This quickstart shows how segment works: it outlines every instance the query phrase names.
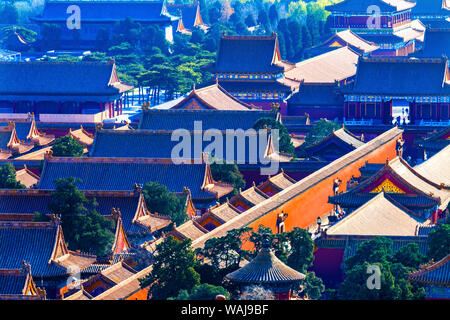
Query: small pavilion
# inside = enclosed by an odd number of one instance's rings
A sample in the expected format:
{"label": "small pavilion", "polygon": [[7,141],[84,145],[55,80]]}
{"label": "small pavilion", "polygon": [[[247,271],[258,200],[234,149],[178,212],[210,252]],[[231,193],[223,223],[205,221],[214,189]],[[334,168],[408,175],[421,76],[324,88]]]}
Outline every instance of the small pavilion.
{"label": "small pavilion", "polygon": [[233,272],[226,275],[225,278],[240,285],[242,289],[250,285],[257,285],[273,292],[277,300],[291,300],[291,291],[295,285],[305,279],[305,275],[289,267],[276,257],[271,248],[268,238],[266,237],[263,242],[262,248],[255,258],[243,267]]}

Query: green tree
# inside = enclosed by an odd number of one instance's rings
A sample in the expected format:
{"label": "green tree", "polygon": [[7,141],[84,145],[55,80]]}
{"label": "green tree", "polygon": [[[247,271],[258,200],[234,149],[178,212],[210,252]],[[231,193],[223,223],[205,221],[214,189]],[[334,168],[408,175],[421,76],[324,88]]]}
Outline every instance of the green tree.
{"label": "green tree", "polygon": [[[346,272],[346,278],[339,288],[339,298],[346,300],[397,300],[401,298],[401,291],[400,287],[395,285],[395,279],[390,270],[390,264],[386,263],[377,263],[373,264],[365,261],[363,264],[358,264]],[[370,274],[367,273],[368,267],[374,265],[378,266],[380,270],[380,285],[379,289],[374,288],[370,289],[367,283]]]}
{"label": "green tree", "polygon": [[75,232],[72,241],[72,247],[82,251],[93,251],[96,255],[101,256],[107,255],[110,251],[115,238],[113,231],[115,226],[114,221],[108,219],[104,217],[95,210],[89,210],[83,215],[74,216],[72,224],[75,228]]}
{"label": "green tree", "polygon": [[41,49],[45,51],[59,48],[60,46],[61,37],[62,31],[60,26],[56,24],[43,23],[41,29]]}
{"label": "green tree", "polygon": [[160,184],[156,182],[147,182],[143,188],[143,192],[147,207],[148,207],[151,212],[156,212],[160,214],[169,216],[177,225],[181,225],[187,218],[184,201],[173,193],[164,185]]}
{"label": "green tree", "polygon": [[384,237],[376,237],[368,241],[361,243],[357,250],[355,255],[346,260],[346,268],[350,269],[357,265],[362,264],[366,262],[371,263],[387,263],[390,257],[391,252],[393,243],[391,239]]}
{"label": "green tree", "polygon": [[217,295],[221,295],[225,296],[227,300],[230,298],[229,292],[224,288],[220,286],[215,286],[210,284],[201,284],[193,288],[191,294],[186,290],[180,290],[176,298],[170,298],[170,300],[215,300]]}
{"label": "green tree", "polygon": [[6,163],[8,164],[1,165],[0,168],[0,189],[24,189],[27,187],[18,181],[17,180],[16,175],[16,171],[14,167],[11,163]]}
{"label": "green tree", "polygon": [[293,145],[288,131],[285,126],[276,120],[272,118],[261,118],[253,125],[253,129],[257,131],[264,128],[264,127],[272,129],[279,129],[279,142],[278,140],[279,150],[282,152],[290,154],[295,154],[295,149]]}
{"label": "green tree", "polygon": [[218,163],[218,161],[214,161],[210,166],[212,175],[216,181],[220,181],[225,183],[232,184],[234,188],[233,195],[238,194],[240,189],[244,189],[246,184],[242,174],[241,174],[237,165],[233,163]]}
{"label": "green tree", "polygon": [[305,138],[305,142],[302,146],[306,147],[318,142],[319,142],[329,135],[335,130],[337,130],[342,127],[337,123],[332,121],[325,120],[321,120],[316,123],[312,127],[307,134]]}
{"label": "green tree", "polygon": [[18,44],[17,39],[17,33],[26,41],[31,43],[36,41],[37,37],[37,33],[33,31],[20,26],[8,26],[1,29],[0,34],[1,35],[0,42],[6,49],[13,50],[23,51],[25,47],[21,44]]}
{"label": "green tree", "polygon": [[325,291],[325,287],[322,280],[320,278],[316,277],[314,272],[308,272],[304,281],[304,294],[307,294],[310,299],[317,300],[321,298],[322,294]]}
{"label": "green tree", "polygon": [[424,255],[420,253],[419,247],[417,243],[410,243],[405,246],[401,248],[393,255],[392,262],[401,264],[406,267],[413,268],[418,268],[421,264],[425,263],[427,259]]}
{"label": "green tree", "polygon": [[307,269],[311,266],[314,259],[313,253],[314,249],[314,245],[310,235],[306,230],[295,227],[292,231],[287,233],[287,238],[290,244],[291,252],[287,260],[287,264],[291,267],[302,273],[306,273]]}
{"label": "green tree", "polygon": [[[338,298],[345,299],[382,300],[386,299],[390,300],[407,299],[423,299],[424,295],[424,291],[420,285],[409,283],[409,272],[415,269],[415,265],[421,260],[417,244],[410,244],[394,254],[392,248],[392,240],[384,237],[377,237],[362,243],[358,248],[356,254],[345,261],[346,273],[346,277],[344,281],[340,286],[338,292]],[[371,288],[372,280],[368,278],[374,275],[374,267],[379,267],[380,274],[376,271],[380,277],[380,287]]]}
{"label": "green tree", "polygon": [[85,207],[96,207],[95,201],[88,201],[83,192],[79,191],[75,184],[82,181],[70,176],[69,178],[60,178],[55,181],[56,188],[51,195],[51,200],[49,204],[49,211],[54,214],[60,216],[65,239],[68,245],[71,250],[81,250],[87,252],[93,252],[100,256],[108,253],[112,246],[114,239],[114,222],[104,217],[94,210],[89,210]]}
{"label": "green tree", "polygon": [[428,249],[427,254],[429,259],[433,259],[436,261],[440,260],[445,257],[450,253],[450,224],[441,224],[434,230],[429,234],[428,241]]}
{"label": "green tree", "polygon": [[41,212],[35,212],[33,218],[32,222],[47,222],[51,220],[51,219],[48,215],[40,213]]}
{"label": "green tree", "polygon": [[64,137],[57,138],[54,143],[51,149],[52,151],[54,156],[61,157],[80,157],[83,155],[84,151],[84,147],[76,140],[73,137],[69,136],[62,136]]}
{"label": "green tree", "polygon": [[2,24],[17,24],[18,22],[19,17],[19,13],[16,7],[11,3],[4,3],[0,8],[0,21],[2,21]]}
{"label": "green tree", "polygon": [[249,13],[246,18],[245,21],[245,25],[246,23],[247,27],[253,27],[257,25],[257,23],[255,19],[253,14],[251,13]]}
{"label": "green tree", "polygon": [[228,231],[226,235],[222,237],[207,239],[203,248],[197,250],[197,253],[204,258],[208,259],[209,263],[218,270],[223,268],[227,269],[232,268],[238,268],[239,265],[243,257],[247,255],[246,251],[242,249],[243,240],[250,230],[249,228],[242,228]]}
{"label": "green tree", "polygon": [[139,280],[142,288],[149,287],[149,295],[153,299],[160,300],[164,300],[170,297],[177,296],[180,290],[186,290],[189,292],[196,286],[200,284],[200,275],[194,270],[195,262],[195,255],[191,248],[191,239],[185,239],[181,242],[177,240],[171,235],[165,241],[157,245],[156,249],[158,253],[154,259],[153,268],[149,275]]}

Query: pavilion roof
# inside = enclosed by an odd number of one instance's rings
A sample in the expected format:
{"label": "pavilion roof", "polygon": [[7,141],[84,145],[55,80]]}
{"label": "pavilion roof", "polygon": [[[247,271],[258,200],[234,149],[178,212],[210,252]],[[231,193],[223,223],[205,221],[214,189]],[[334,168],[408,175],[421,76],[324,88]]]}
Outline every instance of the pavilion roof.
{"label": "pavilion roof", "polygon": [[2,254],[0,257],[0,269],[20,269],[23,260],[27,261],[32,267],[32,272],[33,276],[51,277],[67,275],[70,267],[74,265],[83,266],[96,260],[95,256],[91,256],[70,252],[65,245],[61,227],[57,221],[45,222],[0,222],[0,250]]}
{"label": "pavilion roof", "polygon": [[423,57],[439,58],[444,55],[448,57],[450,54],[450,23],[448,23],[448,29],[438,29],[436,30],[432,29],[428,29],[425,36],[425,41],[423,46],[423,50],[418,52],[416,56]]}
{"label": "pavilion roof", "polygon": [[203,217],[207,216],[209,212],[213,217],[218,218],[218,220],[222,223],[224,223],[239,215],[241,212],[230,203],[228,201],[224,203],[225,204],[215,206],[215,207],[209,209],[208,213],[206,213]]}
{"label": "pavilion roof", "polygon": [[212,85],[201,88],[194,88],[188,96],[170,109],[198,109],[231,110],[242,110],[246,111],[252,108],[251,106],[240,101],[232,96],[227,92],[217,83]]}
{"label": "pavilion roof", "polygon": [[344,96],[338,92],[335,83],[328,83],[324,84],[314,83],[302,83],[300,86],[299,91],[293,94],[288,100],[288,104],[300,105],[323,106],[342,106],[344,102]]}
{"label": "pavilion roof", "polygon": [[410,281],[418,282],[424,284],[431,285],[450,286],[450,255],[448,255],[439,261],[435,262],[431,262],[430,264],[424,265],[417,271],[410,273],[409,276]]}
{"label": "pavilion roof", "polygon": [[120,261],[102,270],[98,273],[94,275],[82,283],[82,289],[81,287],[82,294],[78,292],[66,298],[69,300],[90,300],[102,293],[96,292],[96,283],[103,283],[106,290],[107,290],[128,279],[137,273],[135,270],[122,261]]}
{"label": "pavilion roof", "polygon": [[285,73],[286,78],[297,81],[307,83],[324,83],[335,84],[335,82],[345,80],[354,76],[357,70],[356,68],[359,56],[360,55],[348,47],[343,47],[300,62],[295,65],[295,67]]}
{"label": "pavilion roof", "polygon": [[285,265],[282,261],[278,259],[270,248],[262,248],[256,257],[243,267],[231,273],[226,275],[226,278],[232,281],[243,284],[260,284],[266,285],[289,284],[297,282],[304,279],[305,275]]}
{"label": "pavilion roof", "polygon": [[[186,187],[190,190],[193,199],[209,198],[213,199],[219,196],[212,187],[220,186],[213,181],[208,164],[198,164],[188,163],[179,165],[157,159],[129,158],[46,158],[38,187],[45,190],[51,190],[55,188],[54,179],[68,177],[76,177],[82,179],[77,185],[80,190],[89,191],[133,191],[136,184],[144,184],[151,181],[163,184],[172,192],[183,192]],[[226,190],[225,194],[232,192],[232,186]]]}
{"label": "pavilion roof", "polygon": [[306,148],[307,152],[310,154],[314,154],[318,151],[320,154],[320,149],[325,146],[329,144],[334,142],[340,144],[342,144],[348,148],[348,149],[353,150],[365,144],[361,139],[350,132],[344,128],[341,128],[332,132],[328,136],[321,140]]}
{"label": "pavilion roof", "polygon": [[347,30],[341,31],[336,33],[335,36],[341,39],[347,44],[360,50],[365,53],[371,52],[376,50],[379,48],[377,45],[362,38],[349,29]]}
{"label": "pavilion roof", "polygon": [[423,139],[417,140],[418,141],[414,142],[424,149],[428,151],[434,151],[438,152],[443,149],[449,145],[450,145],[450,139],[446,139],[450,137],[450,126],[447,127],[432,134],[431,135],[423,137]]}
{"label": "pavilion roof", "polygon": [[307,49],[308,53],[315,55],[318,53],[322,53],[342,47],[348,46],[357,52],[363,53],[367,53],[375,51],[380,48],[375,43],[368,41],[362,38],[358,35],[349,29],[334,33],[329,39],[328,39],[322,43],[311,48]]}
{"label": "pavilion roof", "polygon": [[[90,152],[90,157],[109,157],[132,158],[145,158],[166,159],[170,162],[175,161],[190,161],[202,158],[201,151],[206,149],[212,142],[202,139],[205,133],[204,131],[197,132],[189,131],[187,136],[190,140],[190,154],[172,154],[176,146],[181,142],[172,140],[172,136],[177,133],[173,131],[159,131],[141,130],[136,130],[121,131],[113,130],[97,130],[93,145]],[[260,161],[264,155],[267,148],[268,140],[263,144],[259,140],[257,134],[253,133],[245,134],[245,143],[241,146],[237,137],[231,142],[224,131],[221,136],[217,137],[217,141],[221,141],[223,148],[222,150],[215,150],[215,156],[219,158],[237,162],[251,163],[256,163]],[[233,154],[228,154],[228,147],[233,150]],[[243,148],[245,154],[239,152]],[[197,142],[197,138],[200,138],[201,142]],[[252,143],[257,140],[257,144]],[[201,147],[201,149],[196,149],[196,147]]]}
{"label": "pavilion roof", "polygon": [[253,127],[257,120],[268,117],[274,119],[278,116],[276,112],[255,110],[249,111],[234,111],[227,110],[225,111],[213,110],[144,110],[138,129],[159,130],[164,130],[171,131],[179,129],[194,130],[194,121],[201,121],[203,130],[212,129],[222,130],[231,129],[241,129],[246,130]]}
{"label": "pavilion roof", "polygon": [[[104,62],[67,62],[40,61],[36,62],[0,62],[0,81],[2,85],[0,89],[0,96],[76,96],[110,96],[117,95],[132,88],[121,83],[116,74],[114,62],[102,63]],[[62,2],[64,8],[67,8],[67,2]]]}
{"label": "pavilion roof", "polygon": [[[45,299],[45,291],[39,288],[37,288],[33,280],[30,270],[30,266],[25,264],[27,262],[23,261],[24,265],[21,269],[0,269],[0,300],[38,300]],[[42,293],[44,296],[41,296]]]}
{"label": "pavilion roof", "polygon": [[[432,195],[434,197],[439,197],[441,200],[441,207],[446,208],[448,203],[450,200],[450,181],[435,181],[428,179],[428,177],[421,174],[420,171],[410,167],[405,161],[400,158],[397,158],[392,160],[389,164],[397,174],[398,174],[412,185],[425,193]],[[448,159],[444,162],[436,161],[434,165],[438,165],[441,170],[445,170],[449,167],[445,166],[446,161],[448,164]],[[443,158],[439,156],[436,160],[439,160]],[[424,173],[427,173],[426,169],[424,169]],[[435,172],[436,169],[431,169]],[[442,182],[445,185],[441,185]],[[446,176],[443,177],[445,180]],[[434,178],[434,176],[430,178]]]}
{"label": "pavilion roof", "polygon": [[367,13],[367,8],[372,5],[376,5],[380,8],[381,12],[395,12],[410,9],[416,4],[405,0],[345,0],[343,1],[326,7],[326,10],[333,12],[346,12],[355,13],[362,12]]}
{"label": "pavilion roof", "polygon": [[136,273],[124,280],[120,282],[116,285],[97,296],[92,299],[94,300],[122,300],[141,290],[139,279],[142,279],[152,271],[153,267],[151,264],[150,266]]}
{"label": "pavilion roof", "polygon": [[[141,193],[127,192],[113,192],[109,191],[97,192],[84,192],[88,199],[95,198],[98,205],[95,209],[104,216],[111,216],[113,208],[120,211],[125,233],[133,233],[145,230],[144,226],[140,224],[140,220],[150,214],[145,206]],[[0,190],[0,221],[4,217],[15,215],[28,215],[32,217],[35,212],[39,212],[42,214],[52,214],[49,209],[49,205],[51,201],[51,191],[37,190]]]}
{"label": "pavilion roof", "polygon": [[[389,196],[398,203],[412,210],[416,208],[432,208],[439,204],[439,199],[423,194],[424,195],[410,194],[390,193]],[[345,208],[356,208],[366,203],[378,195],[377,193],[357,193],[350,191],[343,193],[330,197],[329,198],[329,203],[337,204]]]}
{"label": "pavilion roof", "polygon": [[[417,205],[422,206],[431,200],[439,202],[441,207],[445,207],[450,199],[450,187],[441,188],[439,184],[428,179],[422,175],[416,170],[412,168],[402,159],[398,157],[388,162],[388,163],[374,175],[347,191],[348,194],[367,193],[375,192],[379,193],[382,189],[390,193],[413,194],[421,197],[418,199],[414,199],[414,202],[403,202],[408,207]],[[337,196],[329,199],[334,203],[339,199]],[[403,197],[404,201],[408,200],[408,197]],[[428,200],[423,197],[430,197]]]}
{"label": "pavilion roof", "polygon": [[208,231],[200,225],[200,224],[193,220],[188,220],[188,221],[179,226],[177,226],[172,230],[172,234],[179,238],[184,239],[188,238],[189,239],[194,240],[207,233]]}
{"label": "pavilion roof", "polygon": [[9,269],[0,269],[0,296],[7,295],[22,295],[27,286],[27,282],[29,274],[19,269],[7,270]]}
{"label": "pavilion roof", "polygon": [[165,1],[142,1],[134,0],[130,1],[120,0],[110,0],[96,1],[74,0],[65,1],[57,0],[46,1],[42,15],[33,18],[33,20],[45,22],[59,22],[66,21],[67,17],[66,11],[68,6],[73,5],[79,6],[83,16],[83,21],[90,22],[111,22],[124,20],[128,17],[137,22],[170,22],[173,18],[165,12]]}
{"label": "pavilion roof", "polygon": [[284,190],[285,189],[291,186],[296,183],[296,180],[295,180],[290,177],[282,170],[280,170],[282,171],[278,174],[272,177],[270,177],[269,176],[268,181],[277,187]]}
{"label": "pavilion roof", "polygon": [[194,3],[192,4],[167,4],[167,9],[170,14],[174,16],[179,16],[185,29],[189,30],[193,30],[196,26],[200,25],[204,25],[200,13],[200,8],[198,3]]}
{"label": "pavilion roof", "polygon": [[254,185],[253,186],[241,192],[236,196],[229,200],[232,203],[240,199],[244,200],[245,202],[250,204],[250,206],[254,206],[270,197],[260,190]]}
{"label": "pavilion roof", "polygon": [[416,236],[418,228],[425,222],[416,218],[410,210],[398,203],[388,194],[381,192],[374,197],[362,206],[357,209],[341,220],[327,229],[327,235],[340,234],[356,235],[399,236]]}
{"label": "pavilion roof", "polygon": [[250,81],[232,80],[219,80],[220,85],[227,91],[232,93],[239,92],[275,92],[290,93],[294,89],[298,87],[299,83],[300,82],[285,78],[278,79],[274,80],[260,80],[262,81],[255,80]]}
{"label": "pavilion roof", "polygon": [[28,188],[32,187],[32,186],[37,184],[39,180],[39,176],[31,171],[25,166],[24,168],[17,171],[16,172],[16,180],[18,181],[24,185]]}
{"label": "pavilion roof", "polygon": [[220,39],[219,47],[215,64],[210,67],[210,71],[216,73],[280,73],[284,71],[284,67],[277,64],[282,61],[281,60],[277,36],[275,34],[268,36],[232,36],[222,35]]}
{"label": "pavilion roof", "polygon": [[75,130],[69,129],[69,135],[79,142],[81,144],[84,146],[90,146],[93,144],[94,140],[94,135],[88,132],[81,126],[79,129]]}
{"label": "pavilion roof", "polygon": [[416,17],[435,15],[445,15],[450,16],[450,3],[446,0],[415,0],[415,5],[412,9],[412,15]]}
{"label": "pavilion roof", "polygon": [[395,58],[366,58],[362,57],[359,61],[356,76],[353,87],[342,91],[348,94],[371,94],[394,95],[410,95],[414,96],[427,95],[450,95],[450,84],[446,83],[446,79],[448,79],[449,66],[447,58],[435,59]]}
{"label": "pavilion roof", "polygon": [[426,178],[440,185],[443,184],[446,186],[450,186],[450,173],[448,169],[450,166],[450,144],[448,146],[424,162],[414,167],[414,170]]}

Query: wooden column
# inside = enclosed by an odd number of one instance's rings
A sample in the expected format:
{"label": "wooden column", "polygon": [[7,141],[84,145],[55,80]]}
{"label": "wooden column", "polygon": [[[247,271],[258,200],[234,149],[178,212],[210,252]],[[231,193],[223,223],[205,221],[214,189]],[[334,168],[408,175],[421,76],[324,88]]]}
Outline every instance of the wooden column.
{"label": "wooden column", "polygon": [[348,121],[349,115],[348,117],[349,110],[348,112],[349,108],[348,106],[349,102],[347,101],[345,101],[344,106],[344,110],[343,117],[347,119]]}

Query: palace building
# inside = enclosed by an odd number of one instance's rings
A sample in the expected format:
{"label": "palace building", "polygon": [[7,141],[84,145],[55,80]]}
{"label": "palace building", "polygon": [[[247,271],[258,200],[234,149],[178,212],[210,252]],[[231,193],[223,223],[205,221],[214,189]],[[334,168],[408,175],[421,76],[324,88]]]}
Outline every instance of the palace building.
{"label": "palace building", "polygon": [[204,87],[196,89],[195,84],[192,91],[183,99],[169,108],[171,109],[194,110],[226,110],[245,111],[257,108],[256,107],[242,102],[235,98],[226,91],[218,83]]}
{"label": "palace building", "polygon": [[409,281],[415,283],[425,286],[426,298],[428,300],[433,300],[450,299],[450,254],[445,257],[438,262],[431,261],[427,264],[421,265],[419,270],[409,273]]}
{"label": "palace building", "polygon": [[305,148],[305,152],[307,157],[326,161],[333,161],[356,149],[364,144],[364,137],[358,137],[353,134],[344,128],[339,129],[335,131],[335,130],[329,135],[323,139]]}
{"label": "palace building", "polygon": [[359,54],[348,47],[343,47],[308,59],[295,64],[296,66],[285,72],[285,77],[290,80],[300,83],[315,84],[335,84],[342,85],[352,80],[356,73],[356,65],[361,54]]}
{"label": "palace building", "polygon": [[326,234],[331,236],[336,235],[391,236],[417,236],[419,227],[429,225],[429,221],[423,218],[418,217],[416,213],[412,211],[398,202],[390,195],[389,190],[376,193],[374,197],[327,229]]}
{"label": "palace building", "polygon": [[56,293],[56,289],[61,283],[65,283],[68,277],[76,270],[81,270],[95,262],[96,257],[91,255],[69,251],[65,243],[64,238],[59,220],[54,220],[50,222],[0,222],[0,250],[2,254],[0,257],[0,269],[21,269],[23,260],[31,265],[31,273],[35,282],[41,287],[45,288],[49,298],[53,298]]}
{"label": "palace building", "polygon": [[349,29],[337,32],[337,29],[334,34],[329,38],[322,43],[313,47],[306,49],[306,54],[311,57],[325,53],[329,51],[339,49],[337,48],[347,47],[356,52],[362,55],[367,55],[379,49],[379,46],[360,37]]}
{"label": "palace building", "polygon": [[425,160],[430,158],[440,151],[444,149],[450,145],[450,126],[449,126],[441,130],[433,132],[432,134],[421,138],[416,141],[416,147],[423,151],[424,159]]}
{"label": "palace building", "polygon": [[115,286],[119,283],[129,278],[138,272],[121,260],[120,261],[102,270],[98,273],[85,280],[80,286],[78,290],[74,292],[69,292],[63,295],[64,300],[90,300],[111,288]]}
{"label": "palace building", "polygon": [[[209,135],[208,131],[188,131],[178,140],[179,134],[175,131],[126,130],[108,130],[98,129],[90,153],[93,158],[111,157],[124,158],[142,158],[165,159],[169,162],[183,162],[200,161],[206,154],[213,162],[215,158],[222,160],[231,161],[239,164],[256,163],[266,164],[272,159],[283,161],[290,161],[293,156],[275,150],[270,131],[267,131],[265,137],[256,132],[243,133],[232,136],[225,131],[217,131],[212,134],[214,142],[208,140]],[[172,137],[176,137],[175,142]],[[180,150],[181,146],[185,148]]]}
{"label": "palace building", "polygon": [[166,186],[171,192],[182,193],[188,188],[196,208],[201,208],[227,195],[233,190],[233,186],[224,183],[216,182],[212,176],[209,164],[205,163],[196,164],[188,163],[176,165],[166,159],[122,158],[60,158],[48,156],[45,161],[42,173],[39,181],[38,188],[44,190],[55,190],[54,180],[58,178],[73,177],[80,178],[81,182],[76,184],[79,190],[86,191],[132,191],[148,182],[157,182]]}
{"label": "palace building", "polygon": [[[146,1],[134,0],[130,1],[120,0],[103,0],[97,1],[75,0],[66,1],[58,0],[47,0],[42,13],[30,19],[41,26],[46,23],[58,25],[61,29],[61,48],[66,49],[92,49],[96,44],[99,32],[103,32],[111,40],[112,36],[116,24],[129,18],[145,27],[154,25],[159,27],[165,31],[166,40],[173,41],[173,26],[179,18],[170,15],[167,10],[166,5],[166,1]],[[79,29],[75,24],[77,18],[73,15],[79,12]],[[68,29],[67,24],[73,24],[73,29]]]}
{"label": "palace building", "polygon": [[450,18],[450,4],[448,0],[415,0],[415,6],[411,10],[413,19],[418,19],[424,23],[428,27],[435,28],[439,28],[446,24],[446,20]]}
{"label": "palace building", "polygon": [[176,109],[172,110],[164,110],[144,109],[141,118],[138,128],[142,130],[171,131],[179,129],[184,129],[190,131],[197,129],[194,125],[198,121],[201,125],[201,130],[215,129],[220,130],[234,129],[235,130],[239,129],[246,130],[252,128],[256,122],[262,118],[280,119],[278,113],[271,110],[270,111],[254,110],[250,111],[246,110],[242,111],[232,110],[180,110]]}
{"label": "palace building", "polygon": [[31,266],[24,261],[21,269],[0,269],[0,300],[46,300],[46,291],[36,286],[31,273]]}
{"label": "palace building", "polygon": [[122,113],[122,99],[124,93],[133,87],[123,84],[118,78],[114,61],[106,63],[94,62],[0,62],[0,69],[0,118],[27,118],[29,113],[33,113],[39,122],[87,123],[100,123],[104,119],[114,117]]}
{"label": "palace building", "polygon": [[450,19],[447,23],[447,28],[437,29],[427,29],[427,35],[426,33],[423,49],[417,52],[415,56],[419,58],[441,58],[444,56],[450,57]]}
{"label": "palace building", "polygon": [[213,73],[214,77],[218,79],[220,85],[228,92],[236,98],[246,103],[250,103],[265,109],[272,109],[271,104],[278,103],[282,114],[286,114],[285,111],[286,104],[284,101],[298,85],[297,82],[284,78],[284,72],[294,67],[293,64],[282,60],[279,48],[277,34],[269,36],[234,36],[222,35],[220,39],[219,47],[215,63],[207,67],[207,70]]}
{"label": "palace building", "polygon": [[332,12],[332,30],[341,31],[345,30],[349,28],[360,37],[379,46],[379,50],[373,51],[371,55],[406,56],[415,51],[417,44],[422,42],[425,28],[419,21],[411,21],[411,10],[416,4],[405,0],[397,0],[393,1],[383,0],[345,0],[343,1],[326,7],[327,10]]}
{"label": "palace building", "polygon": [[[402,58],[368,58],[360,57],[354,83],[341,89],[345,97],[344,116],[347,121],[354,120],[364,122],[392,124],[392,110],[394,106],[406,108],[411,124],[434,124],[442,125],[449,122],[450,106],[450,79],[449,62],[447,58],[430,59]],[[419,77],[422,81],[418,82]]]}
{"label": "palace building", "polygon": [[[116,221],[120,215],[123,230],[133,243],[133,236],[144,234],[151,234],[170,224],[170,217],[149,212],[146,206],[142,192],[138,191],[88,191],[83,192],[89,201],[95,199],[97,204],[95,210],[105,217]],[[49,205],[51,201],[51,191],[41,190],[0,190],[0,221],[32,221],[35,212],[48,215],[52,214],[49,209]],[[88,209],[94,209],[89,206]]]}
{"label": "palace building", "polygon": [[[386,192],[392,199],[416,214],[416,216],[424,219],[428,219],[434,215],[440,210],[445,210],[450,200],[450,181],[430,179],[424,176],[418,169],[410,167],[402,158],[398,157],[387,163],[384,167],[371,177],[366,179],[347,190],[347,192],[338,194],[329,198],[329,202],[344,209],[346,213],[351,212],[376,196],[379,192]],[[439,167],[444,168],[441,163]]]}
{"label": "palace building", "polygon": [[39,149],[50,144],[54,140],[54,136],[42,133],[38,130],[33,116],[28,119],[22,119],[11,121],[4,123],[0,118],[0,159],[7,159],[13,157],[20,157],[36,148]]}
{"label": "palace building", "polygon": [[197,28],[205,32],[209,29],[209,26],[204,23],[201,14],[200,10],[200,6],[197,0],[194,0],[192,4],[167,4],[166,6],[168,11],[172,16],[179,17],[179,20],[176,21],[175,31],[184,34],[192,34],[192,31]]}

